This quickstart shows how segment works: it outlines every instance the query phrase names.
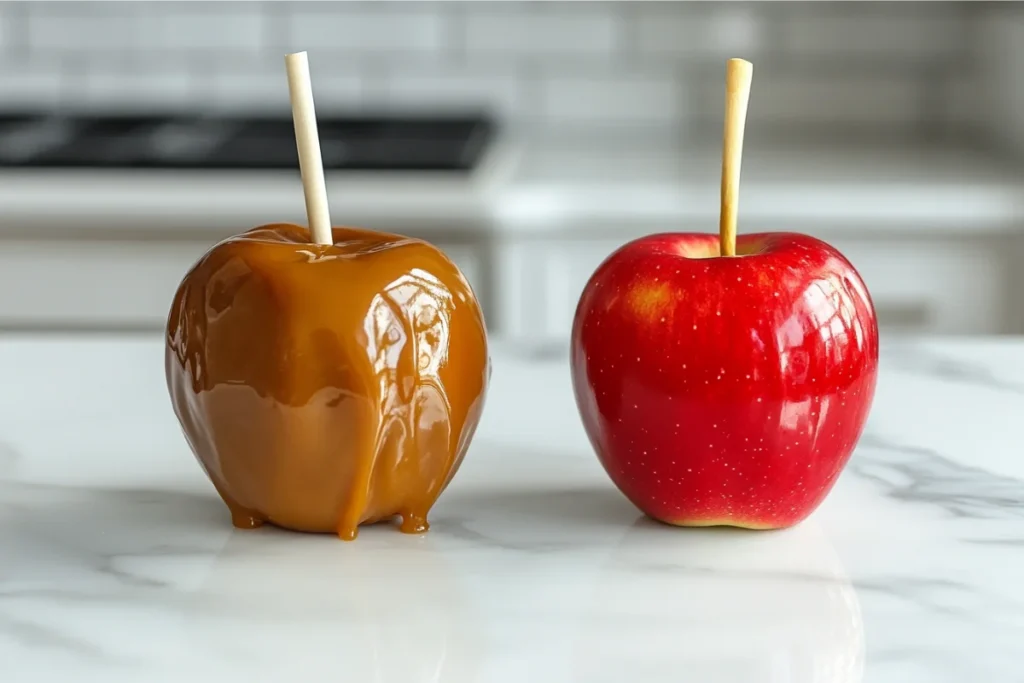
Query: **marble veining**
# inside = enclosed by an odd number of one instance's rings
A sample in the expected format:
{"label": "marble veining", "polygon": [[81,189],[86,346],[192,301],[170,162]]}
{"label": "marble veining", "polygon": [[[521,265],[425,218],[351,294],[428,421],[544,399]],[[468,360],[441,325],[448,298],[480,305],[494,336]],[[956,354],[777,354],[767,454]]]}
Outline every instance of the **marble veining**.
{"label": "marble veining", "polygon": [[[1024,465],[1015,417],[1024,411],[1024,341],[908,340],[884,346],[878,397],[867,431],[833,493],[812,517],[796,528],[777,532],[671,528],[643,518],[610,484],[577,427],[565,358],[528,359],[498,350],[494,355],[494,399],[460,473],[436,506],[431,532],[409,537],[383,525],[368,527],[352,545],[325,536],[232,529],[222,506],[187,449],[161,392],[160,339],[0,339],[0,373],[6,388],[0,398],[0,681],[285,681],[450,682],[793,681],[939,682],[1024,681]],[[546,424],[541,432],[516,428],[516,422]],[[125,375],[106,375],[116,357]],[[61,415],[60,431],[42,415]]]}
{"label": "marble veining", "polygon": [[887,349],[891,361],[898,365],[903,372],[924,375],[947,382],[972,385],[1024,394],[1024,378],[1016,379],[1007,378],[1006,369],[968,357],[962,357],[968,354],[948,354],[920,344],[891,344]]}
{"label": "marble veining", "polygon": [[982,519],[1024,519],[1024,487],[1021,480],[997,475],[947,457],[930,449],[898,443],[868,432],[861,439],[858,452],[859,457],[850,463],[850,468],[855,475],[876,482],[888,498],[910,503],[921,503],[938,506],[954,517]]}

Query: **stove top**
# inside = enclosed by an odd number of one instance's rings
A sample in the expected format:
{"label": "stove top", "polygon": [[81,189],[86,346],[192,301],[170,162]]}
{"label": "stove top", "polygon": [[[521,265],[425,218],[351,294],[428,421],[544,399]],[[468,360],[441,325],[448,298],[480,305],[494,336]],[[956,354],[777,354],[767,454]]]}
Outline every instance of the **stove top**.
{"label": "stove top", "polygon": [[[298,159],[291,117],[131,116],[100,116],[0,115],[0,168],[242,170],[298,169]],[[495,124],[485,115],[456,116],[428,116],[374,115],[318,117],[318,127],[325,170],[375,172],[400,171],[431,171],[467,173],[476,168],[495,132]]]}

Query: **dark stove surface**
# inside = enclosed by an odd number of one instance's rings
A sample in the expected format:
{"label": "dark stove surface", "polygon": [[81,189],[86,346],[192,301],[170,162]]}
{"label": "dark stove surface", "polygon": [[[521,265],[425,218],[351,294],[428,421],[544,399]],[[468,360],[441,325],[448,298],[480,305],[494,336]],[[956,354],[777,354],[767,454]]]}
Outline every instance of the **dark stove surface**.
{"label": "dark stove surface", "polygon": [[[298,169],[298,159],[291,117],[109,116],[70,117],[25,115],[21,116],[0,116],[0,168],[243,170]],[[476,167],[496,131],[493,122],[485,115],[439,116],[364,115],[317,118],[324,168],[329,171],[435,171],[467,173]]]}

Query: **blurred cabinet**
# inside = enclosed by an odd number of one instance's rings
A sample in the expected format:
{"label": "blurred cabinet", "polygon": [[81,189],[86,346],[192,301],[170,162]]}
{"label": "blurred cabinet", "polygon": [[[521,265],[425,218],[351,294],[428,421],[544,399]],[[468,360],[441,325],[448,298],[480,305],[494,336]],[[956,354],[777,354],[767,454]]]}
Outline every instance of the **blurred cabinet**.
{"label": "blurred cabinet", "polygon": [[[1020,321],[1012,312],[1013,300],[1011,279],[1014,248],[997,240],[925,237],[889,238],[834,236],[818,234],[839,249],[861,273],[872,296],[883,333],[955,334],[995,334],[1020,331]],[[501,334],[522,347],[538,351],[567,349],[576,303],[589,277],[605,258],[632,237],[616,239],[547,239],[534,237],[509,240],[498,249],[497,304]]]}
{"label": "blurred cabinet", "polygon": [[[185,273],[211,245],[209,241],[55,240],[0,240],[0,329],[162,329],[173,294]],[[818,233],[846,255],[862,274],[872,294],[883,331],[931,334],[992,334],[1024,331],[1024,276],[1011,267],[1024,257],[1024,237],[985,239],[966,237],[869,237]],[[534,235],[522,237],[432,239],[462,270],[480,299],[492,333],[529,350],[566,350],[576,305],[587,280],[603,260],[633,236],[606,236],[587,238]]]}
{"label": "blurred cabinet", "polygon": [[198,242],[86,241],[53,240],[49,241],[0,241],[0,328],[87,329],[160,329],[164,325],[175,290],[186,272],[210,245]]}
{"label": "blurred cabinet", "polygon": [[522,347],[534,350],[554,350],[567,347],[576,305],[586,283],[601,262],[629,239],[554,239],[537,238],[502,242],[497,250],[496,306],[499,312],[500,335]]}
{"label": "blurred cabinet", "polygon": [[1013,304],[1010,296],[1010,250],[1001,247],[997,240],[944,239],[923,235],[914,239],[885,239],[873,240],[839,237],[828,240],[848,258],[861,274],[873,297],[881,331],[942,334],[995,334],[1015,331],[1016,321],[1007,309]]}
{"label": "blurred cabinet", "polygon": [[[187,271],[213,244],[207,241],[27,240],[0,240],[0,329],[135,330],[159,330],[164,327],[174,293]],[[460,268],[473,287],[485,290],[479,247],[458,243],[438,244]]]}

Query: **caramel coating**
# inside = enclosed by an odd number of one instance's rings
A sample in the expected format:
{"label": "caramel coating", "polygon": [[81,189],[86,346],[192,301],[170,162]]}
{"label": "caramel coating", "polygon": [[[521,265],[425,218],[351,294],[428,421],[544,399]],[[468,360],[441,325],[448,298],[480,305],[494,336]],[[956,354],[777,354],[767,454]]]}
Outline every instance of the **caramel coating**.
{"label": "caramel coating", "polygon": [[165,371],[173,406],[191,448],[228,507],[235,527],[255,528],[266,522],[295,531],[333,533],[346,540],[355,539],[359,525],[402,516],[402,532],[427,531],[429,510],[456,473],[481,416],[490,370],[486,331],[478,301],[457,267],[438,248],[417,239],[350,228],[333,228],[334,245],[313,244],[305,227],[280,224],[260,227],[218,243],[187,272],[175,296],[167,324]]}

